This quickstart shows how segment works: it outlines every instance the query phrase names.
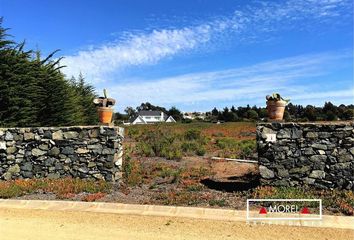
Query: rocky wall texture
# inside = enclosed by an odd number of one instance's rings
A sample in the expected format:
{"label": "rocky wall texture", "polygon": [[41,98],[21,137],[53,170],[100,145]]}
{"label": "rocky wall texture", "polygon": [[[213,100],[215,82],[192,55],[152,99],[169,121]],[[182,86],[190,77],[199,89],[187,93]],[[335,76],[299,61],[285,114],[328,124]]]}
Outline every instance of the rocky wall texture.
{"label": "rocky wall texture", "polygon": [[259,167],[261,178],[262,185],[290,186],[298,186],[309,185],[316,188],[327,189],[354,189],[354,137],[353,122],[347,123],[262,123],[257,125],[257,140]]}
{"label": "rocky wall texture", "polygon": [[122,145],[123,135],[123,128],[113,127],[93,126],[87,127],[49,127],[27,128],[0,128],[0,179],[5,180],[24,178],[49,178],[54,179],[65,177],[96,179],[102,179],[108,181],[117,181],[121,176],[122,157],[123,151]]}

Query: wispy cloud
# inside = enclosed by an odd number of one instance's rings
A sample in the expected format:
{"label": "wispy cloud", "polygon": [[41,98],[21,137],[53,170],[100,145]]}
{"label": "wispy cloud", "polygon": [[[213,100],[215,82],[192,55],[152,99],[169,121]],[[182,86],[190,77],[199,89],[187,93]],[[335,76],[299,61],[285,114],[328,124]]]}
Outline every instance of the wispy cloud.
{"label": "wispy cloud", "polygon": [[[325,90],[322,85],[318,77],[323,76],[331,72],[332,68],[337,68],[339,61],[342,65],[345,60],[352,59],[350,51],[342,51],[309,55],[304,55],[261,63],[247,67],[231,69],[220,71],[201,72],[160,79],[138,79],[111,87],[111,91],[114,97],[118,99],[121,110],[128,106],[136,106],[143,102],[149,101],[155,104],[159,104],[167,106],[177,105],[182,106],[190,106],[208,103],[209,105],[217,102],[223,104],[230,102],[241,105],[251,103],[260,105],[264,105],[264,99],[260,96],[265,96],[273,91],[280,92],[290,98],[296,103],[306,103],[316,100],[313,104],[330,100],[337,98],[348,101],[354,97],[354,89]],[[305,82],[309,80],[310,78],[311,82]]]}
{"label": "wispy cloud", "polygon": [[[197,49],[224,34],[238,34],[238,41],[244,41],[254,37],[257,32],[270,32],[285,28],[294,28],[294,22],[300,23],[310,19],[313,22],[324,22],[328,20],[345,14],[351,10],[353,3],[349,0],[322,0],[318,1],[306,0],[290,0],[278,3],[257,2],[253,5],[237,11],[231,16],[218,17],[216,20],[208,21],[198,25],[192,25],[188,27],[167,29],[157,29],[147,33],[135,34],[137,33],[126,34],[123,39],[91,49],[80,51],[76,54],[65,57],[61,64],[68,66],[63,69],[64,73],[70,77],[72,75],[76,76],[81,72],[85,75],[87,80],[94,83],[103,81],[110,78],[111,74],[126,67],[140,65],[153,64],[165,58],[171,57],[175,55]],[[297,29],[302,26],[296,25]],[[304,23],[302,27],[307,26]]]}
{"label": "wispy cloud", "polygon": [[91,81],[96,82],[102,81],[102,79],[105,75],[128,66],[134,66],[144,64],[151,64],[156,62],[163,58],[174,55],[185,50],[196,48],[199,44],[207,42],[210,37],[210,27],[207,25],[202,25],[192,29],[188,28],[169,30],[155,30],[151,33],[147,34],[134,35],[130,36],[127,40],[113,44],[102,46],[95,50],[81,51],[76,55],[72,56],[66,56],[62,63],[67,66],[64,71],[68,76],[72,75],[77,76],[81,70]]}

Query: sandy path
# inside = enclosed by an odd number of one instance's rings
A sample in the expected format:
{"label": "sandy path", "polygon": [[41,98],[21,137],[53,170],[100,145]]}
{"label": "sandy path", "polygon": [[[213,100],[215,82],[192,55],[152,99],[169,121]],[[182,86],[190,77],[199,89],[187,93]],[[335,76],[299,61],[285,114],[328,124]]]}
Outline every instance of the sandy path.
{"label": "sandy path", "polygon": [[151,239],[214,239],[250,239],[254,240],[261,239],[327,239],[331,240],[336,239],[354,239],[354,230],[348,230],[300,227],[278,226],[254,226],[247,225],[243,222],[232,222],[188,219],[184,218],[155,217],[83,212],[31,210],[7,209],[0,209],[0,239],[13,240],[17,239],[26,240],[32,239],[35,240],[48,239],[52,240],[63,239],[83,239],[87,240],[94,239],[117,240],[122,239],[126,240],[131,239],[137,240],[142,239],[146,240]]}

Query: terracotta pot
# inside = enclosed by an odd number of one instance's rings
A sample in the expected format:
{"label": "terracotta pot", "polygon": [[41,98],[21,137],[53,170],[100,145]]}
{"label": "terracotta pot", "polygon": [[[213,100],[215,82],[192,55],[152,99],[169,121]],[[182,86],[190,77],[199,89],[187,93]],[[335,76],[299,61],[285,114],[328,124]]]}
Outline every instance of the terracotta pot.
{"label": "terracotta pot", "polygon": [[111,123],[113,114],[113,108],[107,107],[99,107],[98,109],[99,117],[99,121],[102,123],[107,123],[105,124]]}
{"label": "terracotta pot", "polygon": [[267,101],[267,111],[269,119],[274,120],[282,120],[283,118],[284,113],[286,104],[286,102],[282,100],[278,101],[274,101],[270,100],[272,101]]}

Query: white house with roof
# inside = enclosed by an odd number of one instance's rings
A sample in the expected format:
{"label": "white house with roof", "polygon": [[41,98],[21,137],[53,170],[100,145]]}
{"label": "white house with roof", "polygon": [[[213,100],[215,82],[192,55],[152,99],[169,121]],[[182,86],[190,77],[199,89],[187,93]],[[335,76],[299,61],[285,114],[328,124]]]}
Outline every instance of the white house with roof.
{"label": "white house with roof", "polygon": [[163,122],[171,123],[175,123],[176,122],[174,118],[171,116],[169,116],[162,111],[149,111],[145,110],[143,111],[139,111],[137,117],[133,119],[132,118],[131,124],[135,125],[136,124],[151,124]]}

